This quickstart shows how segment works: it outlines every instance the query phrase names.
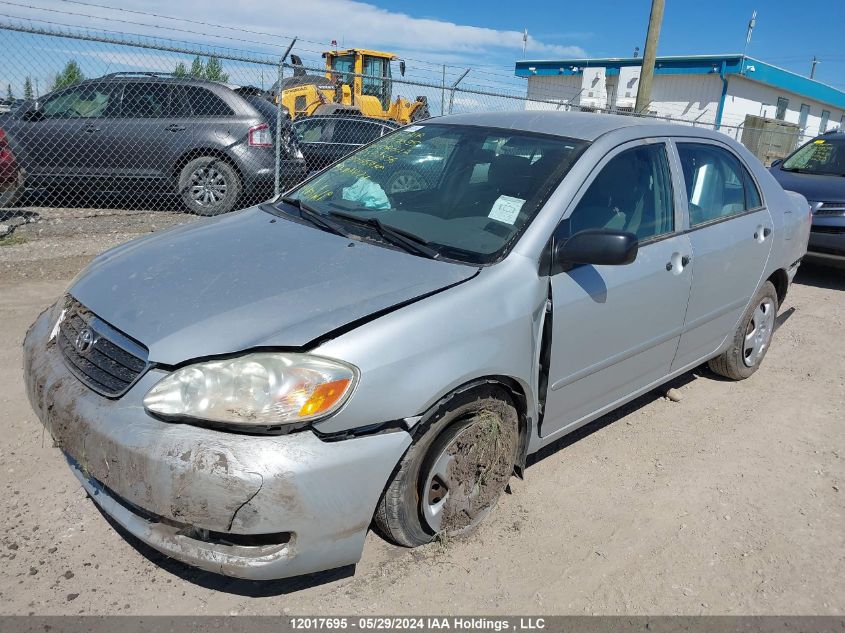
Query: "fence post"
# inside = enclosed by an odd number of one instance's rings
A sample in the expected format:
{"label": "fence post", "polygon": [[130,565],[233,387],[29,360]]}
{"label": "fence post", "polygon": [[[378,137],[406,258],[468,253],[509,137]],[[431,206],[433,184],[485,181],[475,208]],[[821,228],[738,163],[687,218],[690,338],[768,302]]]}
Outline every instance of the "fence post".
{"label": "fence post", "polygon": [[278,68],[278,83],[275,97],[277,102],[276,114],[275,143],[274,196],[278,196],[281,191],[281,179],[280,175],[281,165],[281,147],[282,125],[282,85],[284,74],[284,65],[286,59],[298,38],[294,37],[281,57]]}
{"label": "fence post", "polygon": [[471,69],[469,68],[464,71],[464,72],[451,86],[450,92],[450,96],[448,112],[450,115],[452,114],[454,97],[458,84],[464,79]]}
{"label": "fence post", "polygon": [[442,68],[441,95],[441,111],[440,113],[443,117],[445,108],[445,92],[446,70],[446,66],[444,63]]}

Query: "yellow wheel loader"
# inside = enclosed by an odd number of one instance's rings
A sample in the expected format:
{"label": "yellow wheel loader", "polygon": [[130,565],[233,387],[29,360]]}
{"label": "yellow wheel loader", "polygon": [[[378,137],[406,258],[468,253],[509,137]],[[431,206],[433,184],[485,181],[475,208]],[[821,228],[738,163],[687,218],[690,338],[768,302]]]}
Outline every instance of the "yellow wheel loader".
{"label": "yellow wheel loader", "polygon": [[[391,62],[396,61],[398,57],[391,53],[362,49],[323,52],[326,63],[326,75],[310,75],[305,72],[300,57],[291,54],[294,76],[283,80],[280,92],[276,84],[272,90],[275,100],[280,98],[293,119],[305,116],[346,112],[379,119],[389,119],[403,125],[430,117],[426,96],[419,96],[413,101],[398,97],[392,101]],[[406,62],[399,60],[400,73],[404,76]]]}

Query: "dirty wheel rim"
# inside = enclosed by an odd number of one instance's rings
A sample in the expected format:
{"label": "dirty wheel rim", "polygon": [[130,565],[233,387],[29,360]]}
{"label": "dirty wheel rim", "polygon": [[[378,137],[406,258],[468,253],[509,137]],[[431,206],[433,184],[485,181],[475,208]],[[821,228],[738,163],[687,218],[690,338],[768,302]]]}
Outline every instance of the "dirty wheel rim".
{"label": "dirty wheel rim", "polygon": [[190,194],[193,201],[200,206],[206,207],[216,205],[226,196],[227,190],[227,183],[224,175],[212,166],[205,166],[197,169],[190,175]]}
{"label": "dirty wheel rim", "polygon": [[[486,423],[477,416],[445,445],[435,457],[424,480],[420,502],[423,516],[429,528],[435,533],[456,534],[469,529],[478,523],[494,505],[504,485],[499,488],[485,490],[485,478],[491,482],[497,482],[504,476],[509,478],[515,446],[508,438],[516,438],[515,434],[504,434],[500,445],[493,440],[486,451],[482,445],[486,442],[473,442],[472,447],[466,452],[466,443],[479,432],[479,426]],[[456,477],[455,473],[471,473],[476,473],[474,478]]]}
{"label": "dirty wheel rim", "polygon": [[748,324],[744,339],[743,352],[743,361],[746,366],[751,367],[755,366],[760,360],[768,346],[772,336],[775,322],[775,311],[773,301],[769,298],[765,298],[755,309]]}
{"label": "dirty wheel rim", "polygon": [[389,193],[400,193],[412,191],[418,191],[424,188],[424,185],[421,179],[415,174],[409,172],[407,173],[400,173],[394,177],[390,184]]}

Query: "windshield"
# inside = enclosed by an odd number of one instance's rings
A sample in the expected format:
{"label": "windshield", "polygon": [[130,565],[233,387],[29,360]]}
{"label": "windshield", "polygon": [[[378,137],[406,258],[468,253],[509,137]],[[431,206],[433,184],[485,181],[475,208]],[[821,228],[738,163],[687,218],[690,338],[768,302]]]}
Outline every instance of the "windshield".
{"label": "windshield", "polygon": [[845,139],[816,139],[805,145],[785,160],[782,166],[782,170],[821,175],[836,175],[841,176],[845,175]]}
{"label": "windshield", "polygon": [[445,257],[473,263],[489,263],[501,257],[525,228],[588,143],[579,140],[483,127],[428,124],[405,127],[357,151],[292,192],[287,198],[305,203],[314,211],[346,221],[349,215],[360,221],[376,219],[384,226],[402,231],[419,239]]}

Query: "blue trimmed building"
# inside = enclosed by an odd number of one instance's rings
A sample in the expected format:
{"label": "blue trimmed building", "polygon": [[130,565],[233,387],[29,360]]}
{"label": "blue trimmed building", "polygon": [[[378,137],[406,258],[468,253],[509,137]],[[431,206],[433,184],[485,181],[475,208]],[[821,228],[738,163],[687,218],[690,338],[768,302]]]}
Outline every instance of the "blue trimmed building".
{"label": "blue trimmed building", "polygon": [[[741,54],[722,55],[668,56],[657,57],[649,112],[659,116],[711,125],[736,137],[749,116],[776,119],[796,124],[802,137],[811,137],[823,131],[838,127],[845,129],[845,92],[806,77]],[[592,58],[516,62],[515,76],[527,78],[528,108],[573,107],[626,111],[634,109],[642,58]]]}

